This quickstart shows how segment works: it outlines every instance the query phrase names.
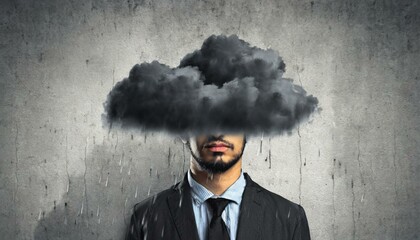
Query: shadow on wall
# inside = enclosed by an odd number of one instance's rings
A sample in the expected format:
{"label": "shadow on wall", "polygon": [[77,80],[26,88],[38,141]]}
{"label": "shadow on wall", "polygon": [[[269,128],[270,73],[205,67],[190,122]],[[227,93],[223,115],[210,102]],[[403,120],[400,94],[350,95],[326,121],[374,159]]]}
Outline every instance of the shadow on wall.
{"label": "shadow on wall", "polygon": [[88,202],[92,204],[99,205],[86,200],[83,193],[84,179],[81,177],[71,178],[71,185],[73,189],[64,195],[62,200],[58,205],[54,206],[53,210],[48,213],[44,217],[44,212],[40,213],[39,221],[34,233],[34,240],[57,239],[105,239],[101,236],[100,223],[105,224],[114,229],[121,227],[111,226],[114,224],[109,224],[109,221],[104,221],[89,204],[85,204]]}
{"label": "shadow on wall", "polygon": [[[101,145],[94,145],[93,149],[85,159],[85,171],[84,175],[69,178],[69,187],[58,204],[54,203],[52,208],[39,213],[38,223],[34,232],[34,240],[55,239],[123,239],[132,211],[132,206],[143,199],[170,186],[182,175],[173,150],[172,157],[163,157],[166,153],[162,151],[154,155],[155,150],[151,149],[142,143],[130,140],[119,140],[119,144],[105,143]],[[150,159],[154,160],[152,165]],[[171,150],[168,155],[171,156]]]}

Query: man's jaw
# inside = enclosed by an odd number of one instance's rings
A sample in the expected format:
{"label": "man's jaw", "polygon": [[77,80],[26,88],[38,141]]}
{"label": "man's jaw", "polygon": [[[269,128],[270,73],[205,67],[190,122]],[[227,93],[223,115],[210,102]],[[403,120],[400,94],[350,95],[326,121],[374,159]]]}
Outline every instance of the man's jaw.
{"label": "man's jaw", "polygon": [[192,158],[193,157],[195,162],[199,164],[197,165],[203,170],[211,174],[219,174],[223,173],[227,171],[235,165],[240,160],[241,156],[241,155],[236,156],[232,159],[229,160],[229,162],[224,162],[223,155],[219,155],[209,161],[207,161],[202,158],[198,157],[194,154],[192,154]]}
{"label": "man's jaw", "polygon": [[[224,162],[222,157],[227,155],[225,152],[217,151],[213,151],[213,156],[217,155],[213,161],[209,162],[200,157],[195,154],[191,147],[190,142],[188,142],[188,146],[190,150],[191,155],[195,162],[197,166],[208,173],[213,174],[218,174],[223,173],[227,171],[237,164],[241,158],[245,147],[245,142],[242,148],[240,154],[236,155],[228,162]],[[201,146],[201,151],[198,152],[199,153],[204,150],[207,150],[212,147],[219,147],[218,144],[222,144],[225,149],[227,145],[228,146],[227,150],[234,150],[234,145],[222,139],[213,139],[206,143]]]}

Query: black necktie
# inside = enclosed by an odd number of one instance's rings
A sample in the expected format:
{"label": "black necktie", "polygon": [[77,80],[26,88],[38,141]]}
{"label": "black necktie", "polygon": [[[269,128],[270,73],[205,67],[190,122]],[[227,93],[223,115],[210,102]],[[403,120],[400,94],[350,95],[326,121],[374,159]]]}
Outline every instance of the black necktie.
{"label": "black necktie", "polygon": [[221,216],[225,208],[230,201],[230,200],[223,198],[209,198],[209,199],[205,201],[209,203],[208,204],[213,214],[208,231],[208,236],[207,240],[230,240],[229,234],[228,233],[227,228]]}

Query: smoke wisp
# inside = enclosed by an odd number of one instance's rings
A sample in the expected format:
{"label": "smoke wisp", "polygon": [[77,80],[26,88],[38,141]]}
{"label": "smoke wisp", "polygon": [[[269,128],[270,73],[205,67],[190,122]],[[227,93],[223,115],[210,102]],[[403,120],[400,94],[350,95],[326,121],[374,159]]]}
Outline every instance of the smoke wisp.
{"label": "smoke wisp", "polygon": [[234,35],[230,36],[212,36],[205,40],[201,48],[185,56],[178,67],[173,68],[155,61],[148,63],[137,64],[131,69],[129,77],[117,83],[109,94],[105,104],[105,118],[109,124],[117,123],[123,127],[132,127],[148,130],[167,131],[171,133],[187,133],[240,132],[248,134],[281,134],[285,132],[289,132],[300,122],[307,119],[313,112],[317,110],[318,102],[317,98],[307,94],[305,90],[288,79],[281,77],[285,71],[285,65],[278,52],[271,49],[264,50],[253,46]]}

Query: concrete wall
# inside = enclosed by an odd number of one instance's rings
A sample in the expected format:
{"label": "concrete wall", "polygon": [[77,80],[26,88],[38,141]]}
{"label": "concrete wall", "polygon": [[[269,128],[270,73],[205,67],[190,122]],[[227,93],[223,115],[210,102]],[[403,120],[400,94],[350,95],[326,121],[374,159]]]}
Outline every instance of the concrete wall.
{"label": "concrete wall", "polygon": [[120,239],[134,203],[167,187],[180,179],[188,167],[189,155],[179,140],[160,133],[151,134],[103,129],[101,121],[102,105],[112,86],[124,77],[135,63],[156,60],[175,67],[185,54],[200,47],[203,40],[212,34],[235,34],[254,45],[264,48],[270,47],[279,51],[287,65],[286,76],[302,84],[308,92],[318,97],[322,110],[310,123],[304,124],[290,136],[263,138],[261,150],[259,137],[251,139],[244,153],[244,169],[261,185],[304,206],[307,212],[313,239],[419,239],[419,188],[420,92],[419,71],[420,5],[418,1],[362,0],[335,1],[331,0],[239,1],[151,1],[146,0],[110,1],[31,1],[3,0],[0,4],[0,203],[0,231],[2,239]]}

